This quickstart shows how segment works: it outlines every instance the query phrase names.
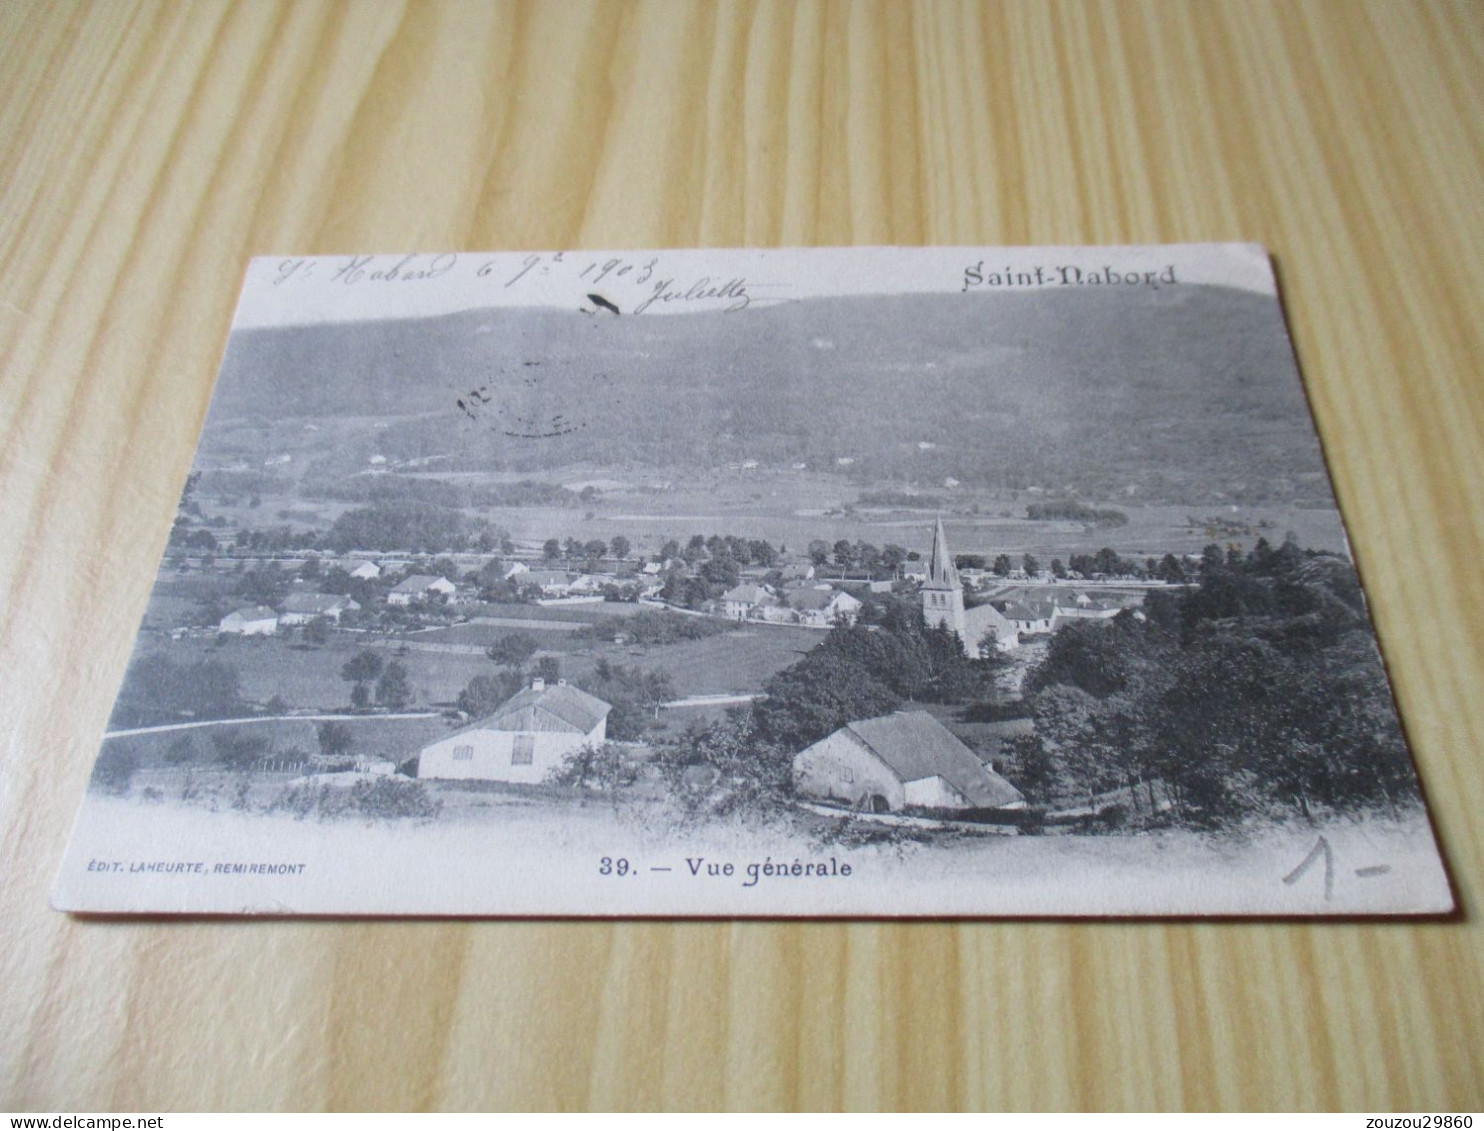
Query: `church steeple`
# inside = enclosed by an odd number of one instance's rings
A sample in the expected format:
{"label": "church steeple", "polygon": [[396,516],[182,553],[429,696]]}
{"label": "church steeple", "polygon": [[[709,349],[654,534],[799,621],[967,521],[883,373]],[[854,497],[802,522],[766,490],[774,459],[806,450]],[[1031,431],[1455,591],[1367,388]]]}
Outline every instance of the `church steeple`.
{"label": "church steeple", "polygon": [[936,521],[932,548],[928,565],[927,585],[937,588],[961,589],[961,583],[946,543],[946,537],[940,515]]}
{"label": "church steeple", "polygon": [[922,587],[921,596],[925,621],[931,627],[945,625],[966,641],[968,637],[962,585],[948,547],[942,522],[940,516],[936,521],[932,548],[928,563],[927,577]]}

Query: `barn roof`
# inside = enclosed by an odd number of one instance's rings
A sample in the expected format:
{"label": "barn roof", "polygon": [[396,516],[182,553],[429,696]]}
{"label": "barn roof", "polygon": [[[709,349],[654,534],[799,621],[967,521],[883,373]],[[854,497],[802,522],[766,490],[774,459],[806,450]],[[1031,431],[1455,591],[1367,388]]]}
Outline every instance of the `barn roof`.
{"label": "barn roof", "polygon": [[276,619],[278,615],[274,609],[261,605],[256,606],[244,607],[235,610],[229,614],[227,619],[234,616],[244,621],[258,621],[272,619]]}
{"label": "barn roof", "polygon": [[390,592],[397,593],[410,593],[415,594],[424,592],[431,586],[444,579],[435,575],[419,575],[411,575],[393,588]]}
{"label": "barn roof", "polygon": [[770,598],[771,594],[768,590],[755,584],[739,584],[722,595],[724,601],[758,604]]}
{"label": "barn roof", "polygon": [[291,593],[284,599],[284,612],[297,613],[321,613],[333,610],[337,607],[348,608],[355,603],[343,596],[318,593]]}
{"label": "barn roof", "polygon": [[516,694],[491,715],[466,729],[528,732],[589,733],[612,709],[610,704],[575,687],[562,683],[539,688],[533,686]]}
{"label": "barn roof", "polygon": [[1023,801],[1023,795],[1005,779],[981,764],[976,755],[929,713],[920,710],[898,712],[891,715],[848,723],[844,729],[867,747],[905,783],[937,776],[944,779],[977,808],[997,808]]}
{"label": "barn roof", "polygon": [[790,597],[790,603],[794,608],[805,611],[823,610],[828,607],[839,598],[850,596],[838,590],[810,588],[796,591]]}

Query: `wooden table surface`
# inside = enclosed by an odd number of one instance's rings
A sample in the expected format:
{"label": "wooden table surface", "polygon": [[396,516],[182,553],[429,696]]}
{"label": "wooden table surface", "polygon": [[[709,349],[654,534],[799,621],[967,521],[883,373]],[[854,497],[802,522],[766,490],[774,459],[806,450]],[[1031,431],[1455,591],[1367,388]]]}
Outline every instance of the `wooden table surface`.
{"label": "wooden table surface", "polygon": [[[16,0],[0,6],[0,734],[0,1109],[353,1108],[1273,1108],[1454,1111],[1484,1107],[1484,931],[1474,917],[1484,851],[1484,438],[1484,7],[1476,3],[725,3],[69,3]],[[1276,253],[1302,366],[1464,914],[1452,923],[896,924],[81,921],[48,910],[46,899],[167,534],[248,256],[274,253],[724,245],[1127,243],[1260,240]]]}

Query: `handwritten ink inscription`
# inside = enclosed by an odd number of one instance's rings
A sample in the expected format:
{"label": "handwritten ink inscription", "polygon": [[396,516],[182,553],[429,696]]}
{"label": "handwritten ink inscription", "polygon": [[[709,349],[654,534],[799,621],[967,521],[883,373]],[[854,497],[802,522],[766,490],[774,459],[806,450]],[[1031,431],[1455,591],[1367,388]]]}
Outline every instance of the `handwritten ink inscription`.
{"label": "handwritten ink inscription", "polygon": [[[335,260],[292,258],[275,263],[271,283],[274,288],[301,287],[313,283],[342,287],[404,286],[439,282],[467,283],[470,278],[495,293],[528,291],[535,302],[550,298],[572,285],[572,297],[586,313],[639,314],[657,310],[706,310],[737,313],[759,301],[758,290],[787,291],[782,284],[757,282],[742,275],[714,276],[705,272],[667,271],[663,256],[587,258],[563,252],[475,258],[456,254],[385,256],[364,255]],[[477,299],[481,288],[470,288],[470,298]],[[775,295],[761,301],[788,301]]]}

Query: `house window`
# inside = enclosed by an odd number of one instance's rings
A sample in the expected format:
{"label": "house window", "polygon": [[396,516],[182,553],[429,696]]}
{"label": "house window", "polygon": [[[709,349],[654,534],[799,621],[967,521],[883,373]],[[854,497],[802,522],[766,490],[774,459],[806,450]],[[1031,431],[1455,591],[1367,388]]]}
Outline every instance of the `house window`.
{"label": "house window", "polygon": [[534,748],[535,740],[534,735],[517,735],[514,740],[511,759],[511,765],[533,765]]}
{"label": "house window", "polygon": [[457,761],[465,761],[472,760],[473,756],[473,745],[459,745],[454,748],[452,758]]}
{"label": "house window", "polygon": [[853,784],[854,780],[854,775],[851,767],[842,765],[840,773],[842,782],[846,784]]}

